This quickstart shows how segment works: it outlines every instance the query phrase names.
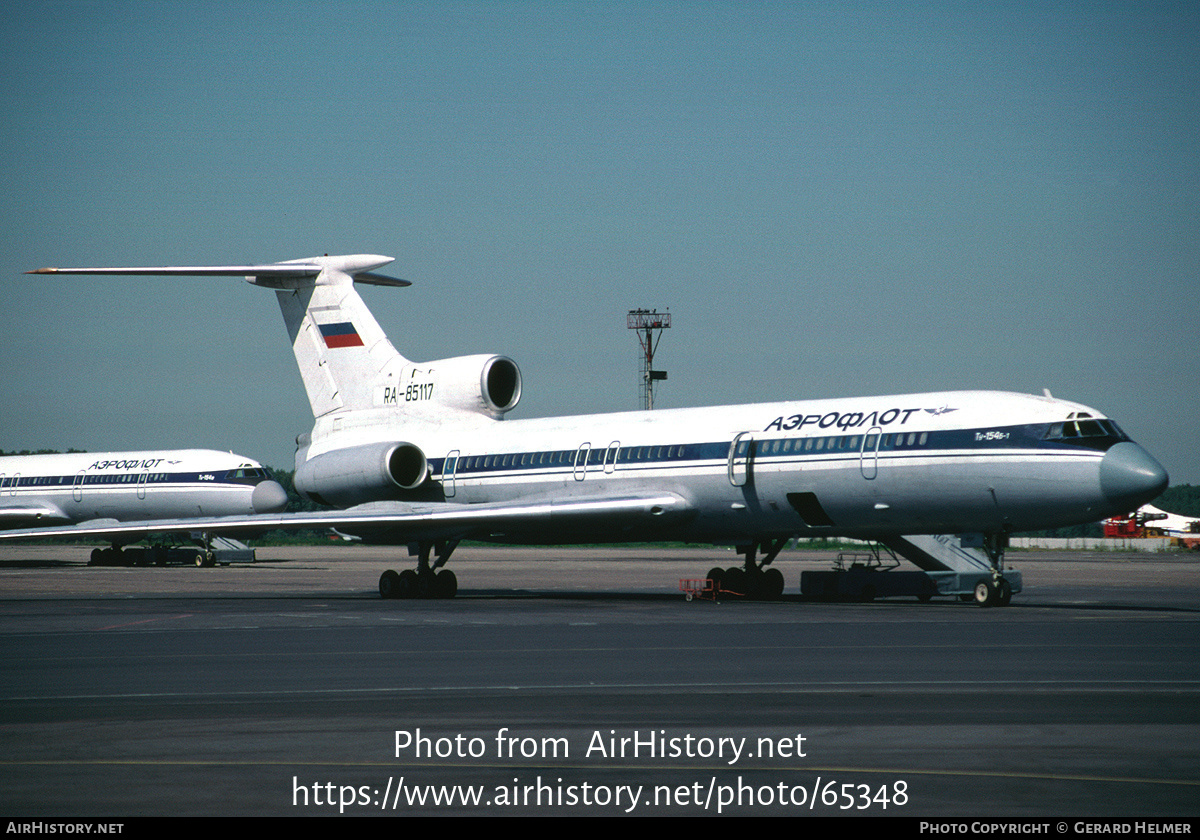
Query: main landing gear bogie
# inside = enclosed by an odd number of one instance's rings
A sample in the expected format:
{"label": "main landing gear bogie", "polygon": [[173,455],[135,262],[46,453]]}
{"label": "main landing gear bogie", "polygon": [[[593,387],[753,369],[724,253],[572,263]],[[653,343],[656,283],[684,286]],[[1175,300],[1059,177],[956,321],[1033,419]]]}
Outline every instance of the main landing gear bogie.
{"label": "main landing gear bogie", "polygon": [[411,568],[398,572],[389,569],[380,576],[379,589],[381,597],[385,599],[424,598],[453,598],[457,592],[457,579],[453,571],[446,569],[439,571],[430,571],[423,576]]}
{"label": "main landing gear bogie", "polygon": [[[457,592],[457,577],[451,570],[442,568],[457,545],[459,540],[424,542],[411,544],[408,551],[419,559],[417,569],[407,569],[400,572],[388,570],[381,575],[379,582],[379,592],[383,599],[436,598],[454,598]],[[436,562],[430,563],[430,554],[436,554]]]}
{"label": "main landing gear bogie", "polygon": [[781,597],[785,586],[784,575],[777,569],[768,567],[785,544],[787,540],[779,540],[772,543],[761,542],[761,548],[767,553],[760,562],[755,559],[760,543],[756,542],[745,546],[739,546],[739,553],[745,557],[744,566],[734,566],[724,569],[716,567],[709,571],[708,576],[718,597],[724,595],[754,600],[775,600]]}

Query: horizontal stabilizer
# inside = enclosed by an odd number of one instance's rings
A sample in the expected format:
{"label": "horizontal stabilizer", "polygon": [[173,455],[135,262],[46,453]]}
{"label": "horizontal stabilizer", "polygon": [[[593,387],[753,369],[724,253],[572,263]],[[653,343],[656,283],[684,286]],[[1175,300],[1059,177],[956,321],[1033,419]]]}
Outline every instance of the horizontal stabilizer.
{"label": "horizontal stabilizer", "polygon": [[375,255],[352,255],[333,257],[326,256],[279,263],[206,266],[93,267],[81,268],[47,267],[25,272],[29,274],[49,275],[53,274],[134,276],[138,275],[157,276],[229,276],[275,280],[315,277],[327,268],[351,275],[356,282],[374,285],[401,287],[412,285],[409,281],[377,274],[373,270],[394,261],[391,257]]}

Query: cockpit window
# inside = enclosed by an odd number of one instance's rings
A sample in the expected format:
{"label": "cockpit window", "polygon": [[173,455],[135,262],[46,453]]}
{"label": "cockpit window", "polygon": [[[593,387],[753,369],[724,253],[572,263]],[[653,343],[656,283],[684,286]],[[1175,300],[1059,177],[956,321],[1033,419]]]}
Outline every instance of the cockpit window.
{"label": "cockpit window", "polygon": [[1110,420],[1105,419],[1097,421],[1109,431],[1109,433],[1121,440],[1129,440],[1128,436],[1120,428],[1117,424]]}
{"label": "cockpit window", "polygon": [[252,467],[241,467],[236,469],[230,470],[226,473],[225,478],[229,480],[248,479],[260,479],[269,478],[269,474],[264,468]]}
{"label": "cockpit window", "polygon": [[1050,424],[1047,428],[1044,438],[1048,440],[1065,439],[1114,437],[1120,440],[1129,440],[1115,423],[1106,419],[1080,419]]}

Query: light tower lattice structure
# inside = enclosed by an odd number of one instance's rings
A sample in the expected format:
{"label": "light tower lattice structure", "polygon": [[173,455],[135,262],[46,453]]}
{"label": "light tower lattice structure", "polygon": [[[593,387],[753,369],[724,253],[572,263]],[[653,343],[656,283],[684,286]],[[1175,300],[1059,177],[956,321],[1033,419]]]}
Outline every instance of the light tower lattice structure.
{"label": "light tower lattice structure", "polygon": [[653,390],[655,381],[665,381],[668,374],[664,371],[654,370],[653,359],[658,343],[661,339],[663,330],[671,326],[670,312],[660,313],[656,310],[636,309],[628,311],[627,320],[627,329],[636,330],[641,347],[641,372],[640,397],[642,406],[646,411],[654,408]]}

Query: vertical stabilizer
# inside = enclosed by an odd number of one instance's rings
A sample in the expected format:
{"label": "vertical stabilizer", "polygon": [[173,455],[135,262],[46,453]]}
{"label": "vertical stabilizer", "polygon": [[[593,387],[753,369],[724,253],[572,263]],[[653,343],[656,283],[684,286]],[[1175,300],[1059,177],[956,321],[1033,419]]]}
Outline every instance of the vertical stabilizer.
{"label": "vertical stabilizer", "polygon": [[286,281],[255,279],[256,283],[276,288],[277,296],[314,416],[318,418],[335,411],[372,408],[374,384],[384,379],[389,371],[398,372],[406,361],[394,348],[354,287],[355,276],[390,261],[381,257],[322,257],[297,262],[323,265],[316,277],[293,278]]}

